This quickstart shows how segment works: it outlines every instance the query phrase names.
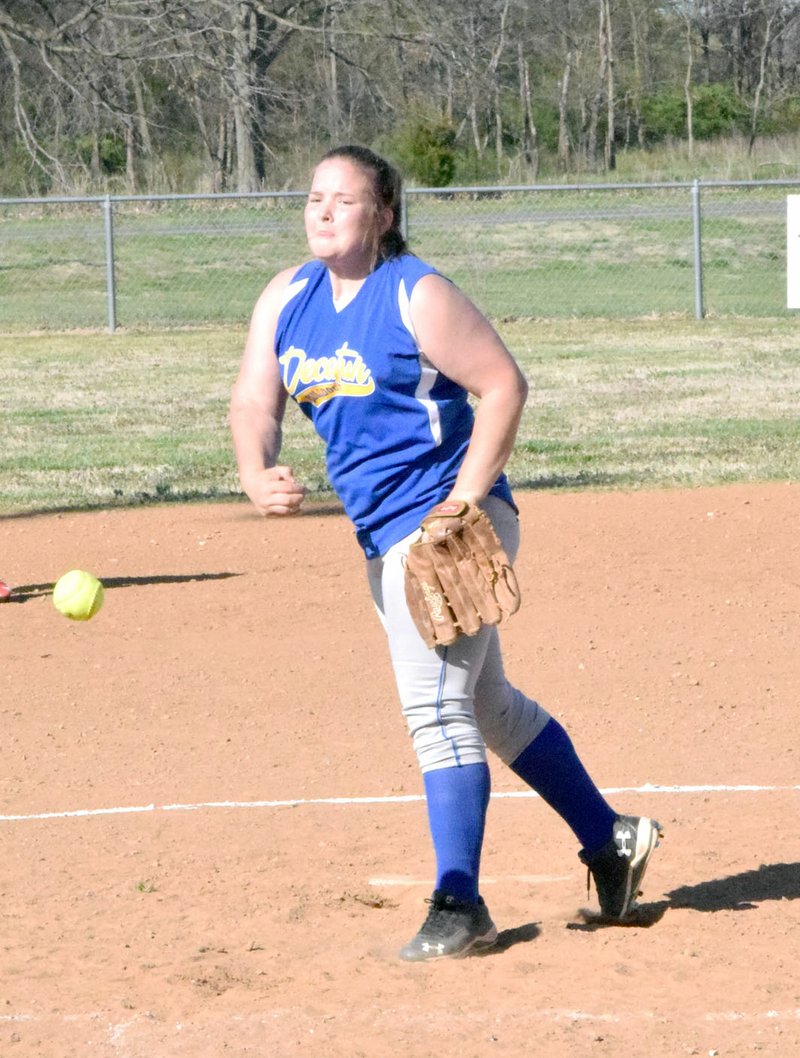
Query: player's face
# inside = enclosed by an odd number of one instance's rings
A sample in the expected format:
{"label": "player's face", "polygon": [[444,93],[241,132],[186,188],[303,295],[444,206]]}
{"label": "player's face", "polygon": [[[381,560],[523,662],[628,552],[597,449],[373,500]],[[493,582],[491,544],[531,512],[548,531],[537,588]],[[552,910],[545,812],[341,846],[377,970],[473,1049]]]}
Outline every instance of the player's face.
{"label": "player's face", "polygon": [[383,228],[384,219],[376,209],[375,195],[370,174],[346,159],[332,158],[322,162],[315,170],[305,210],[306,234],[311,252],[319,259],[330,266],[346,266],[348,270],[370,271],[375,243]]}

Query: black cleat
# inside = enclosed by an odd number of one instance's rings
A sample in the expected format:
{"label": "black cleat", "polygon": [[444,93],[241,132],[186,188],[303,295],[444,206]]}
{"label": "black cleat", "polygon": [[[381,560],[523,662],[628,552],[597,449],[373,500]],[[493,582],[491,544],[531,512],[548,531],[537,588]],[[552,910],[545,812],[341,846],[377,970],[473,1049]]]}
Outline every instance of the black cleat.
{"label": "black cleat", "polygon": [[655,821],[645,817],[620,816],[615,820],[612,836],[604,847],[589,858],[583,850],[578,854],[594,881],[602,913],[605,917],[619,921],[624,920],[635,907],[648,862],[662,835],[661,825]]}
{"label": "black cleat", "polygon": [[400,957],[407,961],[419,961],[462,957],[476,950],[488,948],[497,941],[498,932],[481,897],[476,905],[464,902],[440,890],[436,890],[428,902],[430,906],[426,919],[416,936],[400,950]]}

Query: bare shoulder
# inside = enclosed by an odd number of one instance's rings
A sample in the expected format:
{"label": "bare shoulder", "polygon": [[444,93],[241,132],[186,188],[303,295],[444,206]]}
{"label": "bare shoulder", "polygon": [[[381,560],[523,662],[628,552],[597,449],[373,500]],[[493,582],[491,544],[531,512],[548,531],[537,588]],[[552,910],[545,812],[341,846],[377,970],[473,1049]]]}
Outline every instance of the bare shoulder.
{"label": "bare shoulder", "polygon": [[439,340],[479,333],[484,336],[496,336],[494,329],[485,316],[468,296],[453,283],[440,274],[430,274],[423,277],[416,283],[410,298],[410,312],[413,325],[418,336],[427,340],[428,345],[438,344]]}
{"label": "bare shoulder", "polygon": [[274,275],[262,292],[256,304],[256,309],[265,305],[273,305],[279,303],[284,297],[297,273],[303,265],[295,265],[282,270]]}
{"label": "bare shoulder", "polygon": [[411,299],[412,304],[416,303],[425,310],[439,303],[446,304],[458,304],[471,303],[464,293],[450,280],[438,273],[430,273],[421,277],[414,286]]}
{"label": "bare shoulder", "polygon": [[286,302],[293,279],[301,266],[294,266],[276,273],[259,296],[252,311],[241,369],[240,378],[253,374],[258,375],[264,370],[272,366],[275,339],[279,316]]}

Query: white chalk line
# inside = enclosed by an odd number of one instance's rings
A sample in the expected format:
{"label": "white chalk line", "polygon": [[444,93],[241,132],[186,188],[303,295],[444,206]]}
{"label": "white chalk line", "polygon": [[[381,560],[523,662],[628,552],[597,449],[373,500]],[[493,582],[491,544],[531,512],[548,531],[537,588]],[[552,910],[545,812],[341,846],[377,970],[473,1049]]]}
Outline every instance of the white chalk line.
{"label": "white chalk line", "polygon": [[[280,808],[319,805],[356,805],[417,803],[424,801],[424,795],[309,798],[253,801],[224,801],[126,806],[28,814],[0,815],[0,823],[144,813],[234,809]],[[628,793],[647,794],[744,793],[797,792],[800,785],[783,786],[748,784],[731,785],[726,784],[666,785],[648,783],[637,787],[610,787],[602,789],[604,794]],[[110,1023],[102,1012],[42,1016],[26,1013],[0,1014],[0,1023],[39,1024],[55,1020],[65,1023],[86,1022],[106,1022],[109,1040],[120,1043],[141,1019],[137,1017],[125,1023]],[[579,1022],[601,1024],[659,1020],[662,1015],[649,1011],[604,1012],[567,1009],[543,1009],[535,1012],[542,1020],[554,1022]],[[784,1010],[746,1011],[737,1010],[713,1011],[700,1015],[700,1020],[711,1023],[774,1023],[800,1020],[800,1008]],[[421,880],[398,875],[370,879],[370,885],[403,885],[428,884],[429,879]],[[570,880],[571,876],[514,875],[513,880],[533,884]],[[281,1015],[274,1010],[267,1018],[260,1014],[231,1014],[230,1021],[237,1022],[256,1020],[263,1025]],[[494,792],[492,800],[532,799],[539,796],[531,791]],[[179,1033],[193,1023],[178,1022],[174,1030]],[[484,883],[491,884],[501,879],[485,878]]]}
{"label": "white chalk line", "polygon": [[[103,1027],[102,1032],[111,1042],[120,1043],[139,1023],[146,1024],[152,1022],[153,1016],[149,1013],[138,1015],[126,1022],[116,1023],[109,1020],[107,1013],[96,1012],[42,1015],[15,1013],[0,1015],[0,1024],[24,1024],[41,1026],[48,1023],[73,1024],[91,1022]],[[527,1016],[551,1023],[628,1024],[636,1022],[673,1020],[674,1015],[650,1010],[617,1012],[590,1011],[568,1008],[528,1008]],[[800,1021],[800,1008],[789,1008],[783,1010],[773,1009],[757,1011],[730,1010],[710,1011],[683,1019],[684,1024],[702,1022],[711,1024],[728,1023],[754,1024],[759,1023],[782,1023]],[[285,1019],[296,1027],[299,1019],[297,1008],[272,1010],[267,1013],[234,1013],[212,1019],[215,1026],[228,1020],[231,1024],[254,1023],[265,1026]],[[188,1030],[203,1031],[208,1022],[190,1020],[176,1022],[172,1027],[177,1034]],[[391,1018],[392,1010],[385,1010],[384,1014]],[[306,1017],[306,1022],[313,1022],[313,1018]],[[333,1020],[327,1016],[321,1020]]]}
{"label": "white chalk line", "polygon": [[[240,801],[215,801],[191,803],[157,804],[57,811],[29,814],[14,814],[0,815],[0,822],[14,822],[164,812],[186,812],[221,809],[269,809],[324,805],[380,805],[417,803],[425,800],[424,795],[404,795],[398,796],[303,798],[275,800]],[[800,785],[781,786],[708,784],[696,785],[666,785],[647,783],[637,787],[605,787],[601,792],[606,795],[623,793],[642,794],[746,793],[768,793],[800,790]],[[493,792],[491,800],[514,799],[533,799],[539,796],[532,791]]]}
{"label": "white chalk line", "polygon": [[[551,875],[518,874],[499,877],[481,877],[481,886],[513,882],[536,885],[560,882],[569,882],[573,880],[573,875]],[[384,875],[368,879],[368,884],[377,887],[406,886],[410,887],[419,886],[430,886],[433,879],[402,875]]]}

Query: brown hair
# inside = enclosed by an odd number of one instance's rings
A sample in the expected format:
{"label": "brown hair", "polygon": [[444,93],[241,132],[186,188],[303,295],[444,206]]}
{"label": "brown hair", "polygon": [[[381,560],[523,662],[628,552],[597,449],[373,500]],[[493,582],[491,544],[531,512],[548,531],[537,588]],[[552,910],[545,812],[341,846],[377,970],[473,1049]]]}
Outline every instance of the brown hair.
{"label": "brown hair", "polygon": [[402,231],[402,180],[398,171],[386,160],[368,148],[357,145],[343,145],[330,150],[323,156],[322,161],[339,158],[349,161],[371,175],[375,197],[376,215],[387,209],[391,210],[392,221],[387,231],[380,235],[375,232],[372,258],[373,266],[380,260],[387,260],[407,252],[407,244]]}

